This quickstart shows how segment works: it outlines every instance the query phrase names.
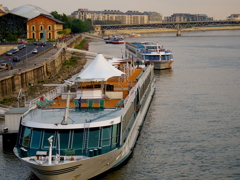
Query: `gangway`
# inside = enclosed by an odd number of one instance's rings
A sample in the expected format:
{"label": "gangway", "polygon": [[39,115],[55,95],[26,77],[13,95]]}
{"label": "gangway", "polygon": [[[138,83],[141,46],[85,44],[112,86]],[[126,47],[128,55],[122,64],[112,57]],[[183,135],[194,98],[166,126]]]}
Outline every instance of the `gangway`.
{"label": "gangway", "polygon": [[[98,53],[88,51],[82,50],[71,48],[66,48],[66,50],[74,52],[77,52],[92,56],[96,56]],[[106,58],[118,58],[116,56],[108,55],[104,54],[102,55]]]}

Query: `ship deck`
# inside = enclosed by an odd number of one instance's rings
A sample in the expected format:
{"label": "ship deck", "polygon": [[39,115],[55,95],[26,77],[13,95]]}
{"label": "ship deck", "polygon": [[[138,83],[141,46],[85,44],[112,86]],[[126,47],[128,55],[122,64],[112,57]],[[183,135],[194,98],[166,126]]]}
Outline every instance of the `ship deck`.
{"label": "ship deck", "polygon": [[[69,124],[82,124],[86,123],[86,120],[91,122],[91,123],[104,121],[113,119],[121,116],[123,108],[110,109],[94,108],[84,108],[80,109],[76,108],[72,108],[70,109],[69,110]],[[36,110],[30,112],[22,118],[25,121],[44,124],[57,124],[55,125],[61,124],[61,123],[64,119],[65,113],[65,109],[63,108],[59,109],[55,108],[54,109],[47,108],[43,109],[34,109]]]}
{"label": "ship deck", "polygon": [[[92,91],[96,90],[101,92],[100,88],[81,89],[74,87],[75,91],[74,93],[70,94],[69,115],[69,124],[81,124],[86,122],[86,120],[93,122],[98,122],[102,121],[109,120],[120,117],[122,113],[124,105],[124,100],[128,95],[129,89],[135,86],[140,75],[144,69],[140,68],[138,69],[134,69],[130,76],[129,76],[120,82],[116,81],[118,78],[111,78],[107,81],[104,82],[104,84],[110,84],[115,88],[108,92],[112,93],[116,92],[121,94],[122,98],[116,99],[106,99],[103,93],[102,95],[96,99],[92,98],[82,99],[80,103],[77,95],[78,90],[82,92],[83,91]],[[52,101],[45,105],[38,103],[38,108],[33,110],[24,116],[23,119],[27,121],[38,123],[52,124],[56,124],[61,123],[65,115],[67,101],[66,98],[66,92],[65,94],[65,98],[63,94],[57,97]],[[89,87],[94,86],[93,84],[89,84],[88,83]],[[84,86],[86,87],[86,82],[83,82]],[[43,101],[39,99],[39,102],[43,103]],[[92,101],[90,106],[89,102]]]}
{"label": "ship deck", "polygon": [[[122,98],[112,99],[105,96],[101,94],[102,96],[96,99],[92,98],[82,99],[81,102],[81,108],[90,108],[89,104],[89,100],[92,100],[91,108],[100,108],[98,107],[105,108],[114,108],[121,107],[122,105],[121,101],[127,97],[130,89],[135,86],[137,82],[136,80],[138,77],[143,71],[144,70],[140,68],[138,69],[134,69],[132,73],[128,78],[121,82],[117,82],[116,79],[117,78],[111,78],[107,81],[103,83],[106,84],[110,84],[114,86],[114,91],[112,92],[122,92],[123,96]],[[66,100],[61,97],[63,96],[59,96],[53,100],[54,102],[45,107],[41,107],[44,108],[65,108],[66,106]],[[72,98],[70,101],[69,107],[72,108],[79,107],[77,106],[76,105],[76,98]],[[103,104],[101,107],[101,104],[99,100],[103,100]],[[89,89],[84,89],[89,91],[94,90],[91,88]]]}

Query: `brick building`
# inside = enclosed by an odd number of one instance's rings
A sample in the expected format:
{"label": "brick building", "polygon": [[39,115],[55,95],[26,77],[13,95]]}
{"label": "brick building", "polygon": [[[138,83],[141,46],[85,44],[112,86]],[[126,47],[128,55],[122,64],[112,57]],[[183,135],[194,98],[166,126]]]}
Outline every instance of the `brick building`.
{"label": "brick building", "polygon": [[5,38],[9,32],[10,33],[15,35],[19,38],[26,38],[39,39],[43,38],[44,31],[45,33],[46,31],[46,39],[55,39],[63,36],[59,34],[56,32],[64,30],[63,29],[63,25],[64,23],[54,18],[51,14],[44,10],[39,7],[32,5],[22,5],[1,16],[0,17],[0,36],[1,38]]}
{"label": "brick building", "polygon": [[46,38],[49,39],[55,39],[59,37],[58,33],[56,32],[61,31],[62,31],[63,27],[63,22],[60,21],[56,19],[51,16],[43,14],[41,14],[31,19],[26,22],[27,30],[27,38],[38,39],[42,39],[43,37],[44,31],[46,31]]}

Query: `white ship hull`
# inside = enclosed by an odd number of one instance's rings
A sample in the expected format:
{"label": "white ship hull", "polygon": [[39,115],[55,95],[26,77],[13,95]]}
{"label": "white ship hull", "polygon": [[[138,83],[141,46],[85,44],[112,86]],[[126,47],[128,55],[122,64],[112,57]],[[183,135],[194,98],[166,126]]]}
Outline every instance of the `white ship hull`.
{"label": "white ship hull", "polygon": [[139,43],[135,42],[131,43],[130,42],[126,42],[125,45],[125,56],[129,58],[133,58],[135,60],[133,61],[138,61],[141,63],[149,63],[153,65],[155,70],[171,69],[172,67],[173,59],[172,52],[168,50],[162,49],[160,49],[164,47],[157,44],[144,42]]}
{"label": "white ship hull", "polygon": [[[26,164],[35,175],[42,180],[82,180],[89,179],[102,173],[120,164],[127,159],[133,150],[135,143],[137,139],[144,120],[151,102],[153,96],[155,91],[154,83],[156,82],[154,78],[149,86],[150,90],[148,95],[144,104],[140,107],[139,112],[126,140],[124,144],[119,148],[105,154],[99,155],[95,157],[92,157],[88,159],[76,161],[71,162],[62,164],[61,163],[52,165],[38,165],[34,162],[29,161],[32,157],[23,158],[19,158],[22,162]],[[19,157],[16,149],[14,149],[15,154]]]}
{"label": "white ship hull", "polygon": [[156,61],[152,62],[154,66],[155,71],[156,70],[170,69],[173,67],[171,65],[173,61],[171,60],[172,61],[167,61],[161,60],[163,61]]}

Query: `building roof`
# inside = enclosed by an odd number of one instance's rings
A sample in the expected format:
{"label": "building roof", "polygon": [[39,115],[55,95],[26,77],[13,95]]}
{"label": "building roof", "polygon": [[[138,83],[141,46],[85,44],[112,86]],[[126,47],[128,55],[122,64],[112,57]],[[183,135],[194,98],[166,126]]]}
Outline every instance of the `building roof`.
{"label": "building roof", "polygon": [[130,10],[128,11],[124,14],[131,15],[146,15],[144,13],[137,11],[132,11]]}
{"label": "building roof", "polygon": [[17,108],[13,108],[6,112],[5,115],[8,114],[23,114],[29,110],[29,107],[21,107]]}
{"label": "building roof", "polygon": [[[31,19],[33,19],[41,15],[56,22],[62,24],[63,24],[65,23],[59,20],[54,18],[54,17],[44,14],[39,14],[39,15],[33,18]],[[30,18],[29,20],[31,20]]]}
{"label": "building roof", "polygon": [[4,12],[1,8],[0,11],[0,13],[4,13],[5,15],[5,10]]}
{"label": "building roof", "polygon": [[26,4],[27,5],[23,5],[13,9],[13,10],[10,11],[10,13],[18,15],[25,17],[29,19],[31,19],[41,14],[43,14],[47,15],[52,16],[51,14],[39,7],[38,6]]}

